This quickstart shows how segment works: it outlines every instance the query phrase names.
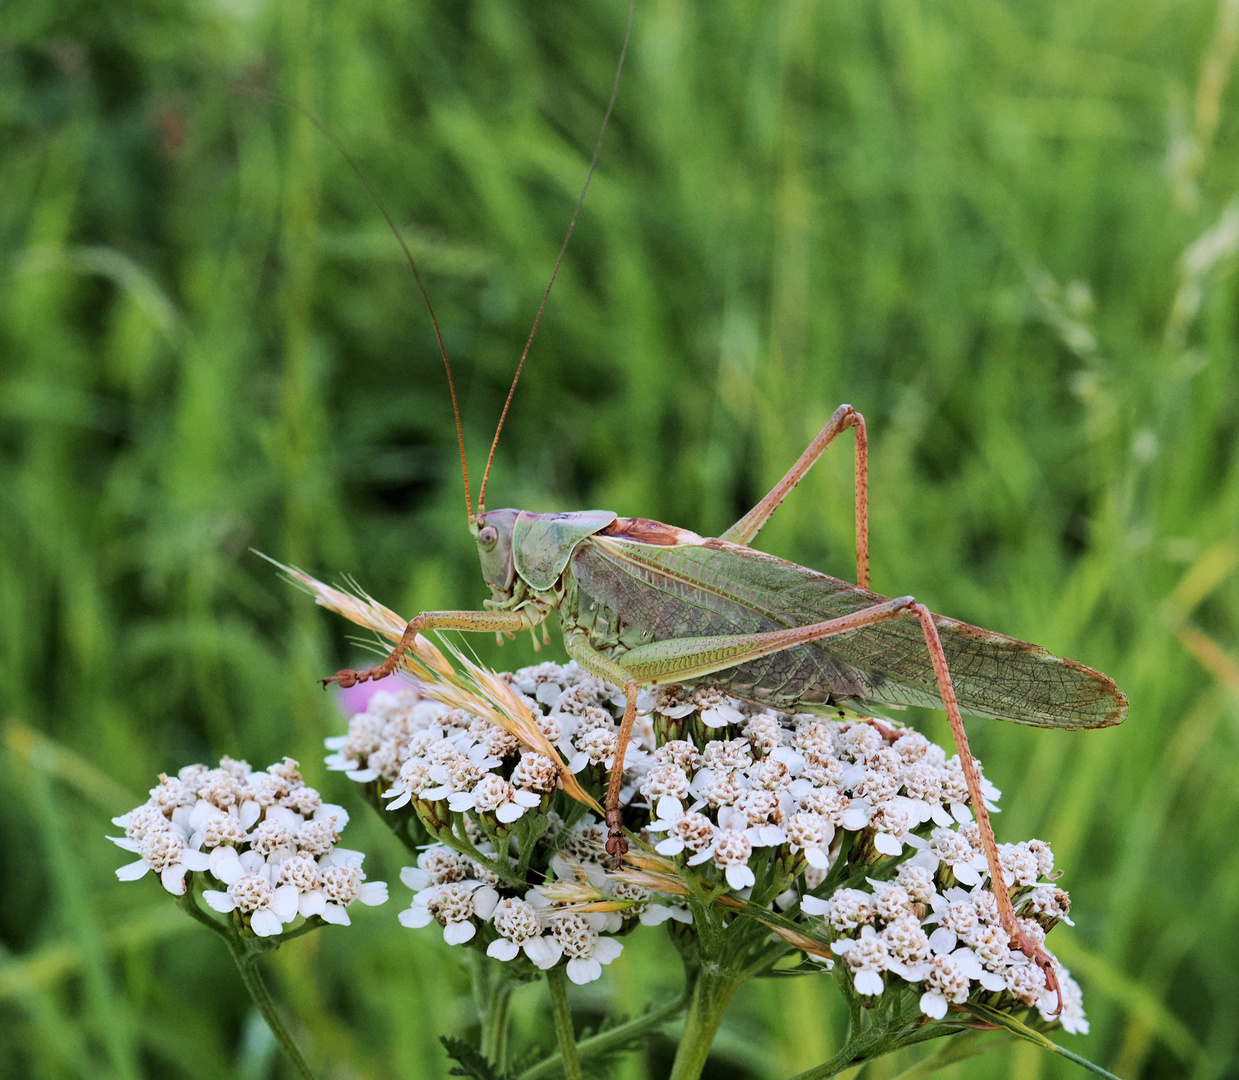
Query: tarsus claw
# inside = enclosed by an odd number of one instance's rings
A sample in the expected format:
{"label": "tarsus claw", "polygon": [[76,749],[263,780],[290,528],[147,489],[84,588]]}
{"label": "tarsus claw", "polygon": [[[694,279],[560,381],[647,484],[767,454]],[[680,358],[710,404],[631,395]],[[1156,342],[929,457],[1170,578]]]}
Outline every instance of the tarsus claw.
{"label": "tarsus claw", "polygon": [[1054,958],[1045,949],[1038,945],[1024,931],[1017,931],[1012,943],[1042,969],[1045,979],[1046,989],[1058,995],[1056,1007],[1050,1015],[1058,1017],[1064,1006],[1062,988],[1057,977]]}
{"label": "tarsus claw", "polygon": [[1056,1017],[1061,1013],[1064,1005],[1062,988],[1057,977],[1055,965],[1053,957],[1043,949],[1038,948],[1032,960],[1042,968],[1045,977],[1047,989],[1057,994],[1057,1003],[1055,1009],[1049,1014]]}
{"label": "tarsus claw", "polygon": [[360,676],[357,672],[347,669],[339,672],[334,676],[320,680],[324,690],[331,683],[336,682],[342,690],[349,688],[355,685],[360,681],[364,681],[364,674]]}
{"label": "tarsus claw", "polygon": [[609,829],[609,836],[604,849],[615,859],[618,864],[623,855],[630,849],[626,839],[622,834],[622,817],[620,811],[616,808],[606,810],[605,821]]}

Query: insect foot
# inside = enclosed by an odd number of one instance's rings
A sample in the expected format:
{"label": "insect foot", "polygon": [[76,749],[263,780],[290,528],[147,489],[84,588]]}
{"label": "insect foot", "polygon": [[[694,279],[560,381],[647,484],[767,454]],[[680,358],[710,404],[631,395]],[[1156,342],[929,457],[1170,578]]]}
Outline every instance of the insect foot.
{"label": "insect foot", "polygon": [[385,678],[391,671],[384,671],[384,664],[380,666],[359,672],[354,670],[348,669],[341,670],[334,676],[319,680],[324,689],[333,682],[338,684],[340,688],[346,689],[363,682]]}
{"label": "insect foot", "polygon": [[1057,978],[1055,960],[1045,949],[1038,945],[1022,932],[1016,943],[1019,949],[1027,955],[1043,972],[1047,992],[1056,995],[1056,1007],[1047,1014],[1052,1017],[1058,1017],[1064,1009],[1063,990]]}
{"label": "insect foot", "polygon": [[340,688],[345,689],[349,688],[355,685],[360,681],[357,672],[346,669],[338,672],[335,676],[322,679],[320,683],[325,690],[332,682],[338,683]]}
{"label": "insect foot", "polygon": [[618,860],[629,851],[629,846],[622,832],[623,821],[621,811],[617,808],[606,811],[605,820],[609,834],[605,846],[606,852]]}

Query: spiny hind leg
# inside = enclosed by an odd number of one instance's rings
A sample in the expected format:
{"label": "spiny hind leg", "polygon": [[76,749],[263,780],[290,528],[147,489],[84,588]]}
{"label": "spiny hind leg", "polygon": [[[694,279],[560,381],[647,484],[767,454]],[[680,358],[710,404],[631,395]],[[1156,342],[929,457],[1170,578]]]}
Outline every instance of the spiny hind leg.
{"label": "spiny hind leg", "polygon": [[977,822],[990,876],[990,887],[996,901],[1001,924],[1014,945],[1042,969],[1047,989],[1057,994],[1056,1016],[1063,1007],[1062,991],[1057,978],[1054,960],[1049,953],[1030,937],[1018,924],[999,858],[997,846],[981,786],[979,771],[971,754],[945,654],[932,615],[924,605],[915,604],[910,610],[920,621],[963,770],[971,804]]}
{"label": "spiny hind leg", "polygon": [[468,631],[488,631],[500,633],[512,633],[531,625],[522,614],[514,612],[445,611],[423,613],[409,622],[395,647],[382,663],[362,672],[344,668],[334,676],[321,680],[323,687],[334,682],[344,689],[366,681],[381,679],[395,672],[399,667],[404,653],[414,646],[418,635],[434,629],[452,629]]}
{"label": "spiny hind leg", "polygon": [[843,431],[850,427],[855,430],[855,518],[857,565],[857,584],[867,590],[869,573],[868,532],[868,487],[867,432],[863,416],[850,405],[844,404],[839,407],[828,422],[785,475],[757,505],[719,538],[747,546],[781,503],[833,440]]}
{"label": "spiny hind leg", "polygon": [[921,624],[941,697],[949,719],[978,826],[1002,927],[1019,949],[1043,969],[1047,988],[1058,993],[1060,1011],[1063,1001],[1051,957],[1018,924],[1000,864],[997,847],[981,787],[979,772],[971,755],[945,655],[931,612],[908,595],[817,624],[748,635],[734,635],[666,640],[636,647],[624,655],[627,676],[643,683],[689,682],[788,648],[851,632],[863,627],[898,618],[915,617]]}

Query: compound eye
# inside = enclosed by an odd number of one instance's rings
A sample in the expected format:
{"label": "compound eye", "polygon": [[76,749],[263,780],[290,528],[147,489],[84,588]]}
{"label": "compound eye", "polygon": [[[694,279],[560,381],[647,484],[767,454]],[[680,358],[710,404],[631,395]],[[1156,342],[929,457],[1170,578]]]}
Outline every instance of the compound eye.
{"label": "compound eye", "polygon": [[498,532],[496,528],[491,526],[486,526],[479,531],[478,536],[478,541],[479,545],[483,550],[488,551],[492,550],[496,545],[498,538]]}

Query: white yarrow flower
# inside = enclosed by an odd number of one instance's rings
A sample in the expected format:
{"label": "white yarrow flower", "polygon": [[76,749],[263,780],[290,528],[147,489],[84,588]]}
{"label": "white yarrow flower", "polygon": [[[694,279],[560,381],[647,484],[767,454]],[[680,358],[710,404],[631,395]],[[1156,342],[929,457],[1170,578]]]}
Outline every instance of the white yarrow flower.
{"label": "white yarrow flower", "polygon": [[527,809],[538,807],[542,798],[534,792],[516,788],[512,783],[493,773],[487,773],[469,791],[452,793],[448,798],[449,809],[457,813],[472,810],[482,813],[493,814],[500,823],[511,824],[520,818]]}
{"label": "white yarrow flower", "polygon": [[279,934],[285,924],[293,921],[298,916],[298,890],[292,885],[273,886],[270,868],[261,855],[251,850],[238,858],[233,848],[218,848],[212,853],[211,872],[228,886],[227,891],[205,890],[202,898],[217,912],[226,913],[238,910],[249,918],[250,927],[257,936],[265,937]]}
{"label": "white yarrow flower", "polygon": [[210,863],[206,854],[191,847],[184,830],[170,821],[163,828],[148,828],[140,840],[132,840],[127,837],[112,837],[113,842],[124,849],[139,854],[139,860],[116,869],[116,876],[123,881],[136,880],[153,870],[159,877],[164,888],[173,895],[182,895],[185,891],[185,875],[191,871],[205,871]]}
{"label": "white yarrow flower", "polygon": [[890,961],[890,954],[886,942],[879,937],[872,926],[864,926],[859,938],[847,938],[832,942],[831,951],[843,959],[853,974],[853,984],[858,993],[868,996],[880,995],[885,987],[882,976]]}
{"label": "white yarrow flower", "polygon": [[619,956],[623,948],[622,944],[613,938],[602,936],[597,928],[606,922],[593,914],[570,913],[554,919],[552,923],[552,934],[569,958],[566,967],[567,978],[580,986],[600,978],[602,966],[610,963]]}
{"label": "white yarrow flower", "polygon": [[304,784],[296,762],[288,757],[264,771],[253,770],[246,762],[224,758],[217,769],[188,765],[174,778],[163,776],[146,804],[115,820],[126,832],[114,841],[142,855],[142,860],[117,871],[122,880],[132,880],[154,868],[170,893],[184,894],[187,871],[209,872],[225,889],[204,889],[203,897],[209,907],[226,915],[237,911],[257,936],[272,937],[300,915],[321,915],[326,921],[349,922],[343,908],[356,899],[368,904],[381,903],[387,893],[384,882],[365,883],[360,867],[363,855],[335,846],[349,815],[342,807],[323,802],[318,792]]}
{"label": "white yarrow flower", "polygon": [[459,882],[453,882],[431,887],[415,894],[412,905],[398,916],[402,925],[411,928],[420,928],[436,920],[443,929],[444,939],[448,944],[465,944],[475,936],[477,929],[475,919],[488,920],[499,900],[498,891],[475,880]]}
{"label": "white yarrow flower", "polygon": [[552,935],[544,934],[544,927],[538,909],[526,900],[514,898],[505,898],[498,901],[493,912],[493,925],[500,936],[488,946],[486,955],[505,962],[513,959],[522,951],[539,968],[545,970],[556,965],[563,954],[563,945]]}

